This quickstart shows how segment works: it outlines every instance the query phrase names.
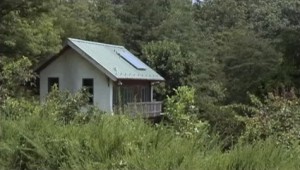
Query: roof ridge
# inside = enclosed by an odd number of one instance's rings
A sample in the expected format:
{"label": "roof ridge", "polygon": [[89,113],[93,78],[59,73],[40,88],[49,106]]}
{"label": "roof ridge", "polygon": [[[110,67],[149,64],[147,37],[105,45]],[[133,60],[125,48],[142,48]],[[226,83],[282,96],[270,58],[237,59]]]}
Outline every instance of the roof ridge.
{"label": "roof ridge", "polygon": [[82,42],[90,44],[95,44],[104,46],[115,47],[121,48],[125,49],[125,47],[120,45],[116,45],[103,43],[92,41],[85,40],[73,38],[68,38],[69,41],[75,41]]}

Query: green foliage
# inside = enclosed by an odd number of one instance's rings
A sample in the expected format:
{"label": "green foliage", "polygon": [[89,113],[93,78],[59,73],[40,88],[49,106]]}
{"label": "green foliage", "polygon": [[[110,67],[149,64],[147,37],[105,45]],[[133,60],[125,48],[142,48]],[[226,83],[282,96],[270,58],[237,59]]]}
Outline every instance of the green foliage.
{"label": "green foliage", "polygon": [[40,104],[34,100],[30,100],[26,98],[21,98],[17,99],[8,97],[1,105],[0,110],[1,114],[0,115],[6,118],[8,118],[14,120],[21,119],[25,117],[32,116],[32,114],[34,114],[40,112],[41,108],[40,107],[36,107]]}
{"label": "green foliage", "polygon": [[91,1],[77,1],[71,2],[65,1],[58,5],[58,7],[51,12],[51,16],[56,17],[55,26],[58,29],[62,31],[60,35],[63,40],[70,37],[92,40],[109,43],[120,43],[122,40],[120,33],[118,32],[119,20],[115,15],[114,10],[114,6],[112,6],[112,2],[108,0],[95,0]]}
{"label": "green foliage", "polygon": [[43,14],[37,17],[27,18],[21,17],[19,13],[10,13],[0,25],[0,37],[2,40],[0,44],[1,46],[0,55],[2,54],[9,57],[27,56],[35,62],[39,61],[40,57],[52,53],[57,52],[60,47],[61,39],[60,41],[59,30],[54,29],[54,19],[47,15]]}
{"label": "green foliage", "polygon": [[126,46],[130,49],[136,54],[140,55],[142,50],[142,46],[148,42],[158,40],[159,36],[158,28],[165,19],[169,10],[169,0],[153,0],[143,1],[127,0],[122,3],[122,8],[117,13],[121,21],[121,25],[120,29],[122,33]]}
{"label": "green foliage", "polygon": [[211,128],[210,127],[210,132],[213,134],[217,134],[221,140],[222,148],[222,149],[226,150],[229,149],[235,145],[243,132],[244,132],[245,127],[244,122],[239,119],[238,120],[237,114],[233,111],[228,109],[222,109],[222,107],[214,105],[210,105],[205,111],[205,112],[199,114],[202,121],[203,120],[204,120],[208,122]]}
{"label": "green foliage", "polygon": [[[159,169],[178,168],[181,166],[188,166],[191,160],[184,157],[192,158],[197,153],[193,151],[196,148],[205,152],[208,148],[202,146],[203,144],[207,146],[214,143],[206,138],[200,138],[194,141],[189,141],[176,135],[171,130],[159,125],[154,127],[139,119],[133,120],[123,116],[95,116],[91,119],[83,124],[78,124],[74,122],[71,124],[62,124],[53,119],[40,115],[51,115],[53,111],[43,105],[30,105],[34,108],[42,108],[42,110],[38,109],[33,109],[23,110],[29,106],[24,106],[19,104],[22,108],[19,112],[26,112],[18,119],[12,119],[12,117],[3,117],[0,120],[0,127],[1,131],[0,136],[1,141],[0,146],[0,162],[1,168],[32,169],[48,168],[53,169],[116,169],[120,168],[129,169]],[[162,157],[170,159],[165,159],[158,164],[156,162]],[[173,153],[175,146],[177,150],[177,154]],[[6,107],[2,109],[10,110],[11,108]],[[16,105],[12,102],[11,105]]]}
{"label": "green foliage", "polygon": [[185,86],[181,86],[177,88],[179,89],[173,89],[175,93],[176,94],[172,96],[167,98],[166,105],[166,112],[174,117],[180,117],[180,115],[185,114],[195,114],[195,111],[198,110],[194,108],[195,100],[195,89]]}
{"label": "green foliage", "polygon": [[[299,99],[295,96],[299,95],[299,44],[300,13],[298,0],[206,0],[194,5],[188,0],[151,0],[145,1],[125,0],[54,0],[1,0],[0,5],[0,124],[0,169],[299,169],[299,137]],[[30,70],[32,63],[38,63],[47,55],[57,52],[67,37],[71,37],[123,45],[142,58],[166,79],[165,83],[158,86],[155,90],[161,94],[157,99],[166,101],[166,112],[171,121],[163,125],[150,125],[140,120],[134,120],[119,115],[114,117],[104,116],[94,107],[86,105],[87,94],[81,92],[73,94],[55,89],[41,106],[33,97],[26,96],[28,90],[24,90],[24,84],[36,77]],[[260,98],[271,91],[277,94],[264,100]],[[287,95],[284,89],[293,89],[293,95]],[[252,93],[250,100],[246,99],[247,92]],[[245,103],[224,106],[233,103]]]}
{"label": "green foliage", "polygon": [[168,95],[173,94],[173,89],[181,85],[183,85],[184,80],[186,76],[185,71],[186,62],[184,59],[182,51],[181,53],[180,45],[174,42],[164,41],[159,41],[157,42],[153,42],[146,45],[143,50],[144,57],[148,64],[154,69],[163,77],[164,77],[167,82],[168,83],[164,86],[157,89],[160,94],[165,96]]}
{"label": "green foliage", "polygon": [[249,91],[253,93],[261,92],[264,88],[264,84],[268,84],[269,79],[276,71],[281,63],[281,54],[276,51],[269,41],[258,37],[252,32],[245,30],[235,30],[223,34],[220,38],[220,57],[224,64],[224,70],[226,75],[227,81],[226,86],[230,94],[229,98],[234,98],[234,100],[241,101],[245,98],[245,94]]}
{"label": "green foliage", "polygon": [[275,144],[271,138],[264,141],[258,141],[253,144],[239,144],[230,151],[226,153],[218,155],[214,155],[213,159],[209,163],[213,169],[295,169],[299,168],[299,162],[298,164],[299,157],[292,154],[298,154],[299,150],[298,145],[293,145],[290,149],[286,149],[284,146]]}
{"label": "green foliage", "polygon": [[[132,119],[122,116],[111,116],[99,115],[88,121],[83,124],[71,123],[73,124],[65,124],[57,123],[55,120],[33,114],[38,110],[19,110],[25,112],[23,118],[17,119],[5,118],[1,117],[0,122],[0,168],[5,169],[242,169],[296,169],[300,166],[298,157],[300,149],[298,145],[292,145],[290,149],[275,144],[272,139],[264,141],[259,141],[252,144],[240,144],[226,152],[222,152],[218,143],[214,138],[204,134],[193,138],[188,138],[177,135],[171,128],[160,125],[150,125],[139,119]],[[45,114],[51,114],[52,110],[44,110]],[[44,107],[37,105],[32,107]]]}
{"label": "green foliage", "polygon": [[172,122],[173,125],[179,134],[187,137],[191,137],[204,131],[207,130],[208,125],[205,123],[198,120],[197,115],[197,110],[198,110],[195,105],[195,89],[187,87],[188,86],[182,86],[177,89],[174,89],[175,93],[173,96],[167,98],[165,111],[167,116]]}
{"label": "green foliage", "polygon": [[231,107],[237,109],[247,115],[249,116],[239,118],[245,122],[246,128],[244,133],[240,139],[246,142],[250,141],[250,142],[268,138],[273,136],[273,140],[277,143],[286,144],[287,146],[291,146],[295,143],[299,143],[299,137],[300,119],[300,115],[299,98],[287,98],[276,96],[270,94],[268,98],[263,102],[259,99],[253,95],[250,95],[252,106],[242,105],[232,105]]}
{"label": "green foliage", "polygon": [[0,68],[2,68],[2,70],[0,73],[0,102],[3,102],[7,97],[11,96],[19,96],[25,92],[23,88],[20,86],[24,86],[27,82],[31,81],[35,78],[35,74],[29,69],[32,65],[31,61],[27,58],[23,57],[15,61],[12,61],[8,59],[2,60],[0,62]]}
{"label": "green foliage", "polygon": [[166,15],[166,17],[159,26],[158,28],[159,34],[160,35],[158,38],[160,41],[165,40],[169,41],[173,41],[180,45],[181,45],[182,48],[187,49],[191,49],[196,50],[198,47],[196,43],[199,41],[198,37],[200,36],[199,35],[196,31],[195,23],[193,20],[193,9],[192,11],[193,6],[191,6],[191,2],[188,0],[172,0],[168,6],[169,11]]}
{"label": "green foliage", "polygon": [[205,2],[196,6],[195,13],[195,20],[196,20],[199,27],[206,32],[214,33],[215,32],[221,32],[230,28],[238,27],[243,24],[243,22],[245,18],[244,7],[239,4],[239,1],[235,0],[229,0],[225,1],[219,0],[206,0]]}
{"label": "green foliage", "polygon": [[[89,109],[87,104],[88,102],[88,95],[89,94],[84,91],[80,91],[74,94],[71,93],[66,91],[59,91],[57,87],[55,85],[47,97],[44,105],[42,109],[42,116],[53,118],[57,121],[59,121],[65,123],[69,123],[75,119],[76,115],[80,113],[84,107],[88,110]],[[48,116],[47,113],[52,113]]]}
{"label": "green foliage", "polygon": [[[6,0],[0,3],[1,14],[0,31],[0,55],[9,57],[28,56],[33,63],[39,62],[44,56],[58,51],[63,41],[68,37],[72,37],[124,45],[146,61],[150,61],[149,65],[166,66],[165,70],[155,69],[166,77],[166,94],[172,94],[172,89],[182,85],[190,85],[196,89],[198,103],[203,110],[213,105],[222,103],[224,98],[234,102],[243,102],[247,91],[259,95],[272,90],[282,84],[289,87],[294,86],[298,87],[298,81],[297,40],[299,23],[297,19],[299,11],[296,0],[258,0],[254,1],[244,0],[240,1],[234,0],[207,0],[192,6],[190,0],[131,1],[94,0],[90,1],[45,1],[29,0],[25,2],[17,0],[11,1]],[[157,56],[151,60],[148,55]],[[159,99],[164,99],[165,95]]]}
{"label": "green foliage", "polygon": [[83,123],[88,120],[93,116],[95,112],[101,112],[93,106],[88,105],[88,93],[84,90],[78,92],[74,94],[66,91],[59,91],[55,85],[52,89],[45,101],[41,104],[33,98],[25,97],[16,98],[8,96],[3,102],[0,108],[1,115],[5,118],[9,119],[16,120],[33,116],[40,116],[44,118],[50,119],[59,123],[66,124],[74,122],[81,122]]}
{"label": "green foliage", "polygon": [[21,14],[23,16],[31,16],[38,12],[45,12],[51,9],[52,1],[48,0],[41,1],[37,0],[29,0],[25,1],[19,0],[4,0],[0,2],[0,21],[12,12],[17,12]]}

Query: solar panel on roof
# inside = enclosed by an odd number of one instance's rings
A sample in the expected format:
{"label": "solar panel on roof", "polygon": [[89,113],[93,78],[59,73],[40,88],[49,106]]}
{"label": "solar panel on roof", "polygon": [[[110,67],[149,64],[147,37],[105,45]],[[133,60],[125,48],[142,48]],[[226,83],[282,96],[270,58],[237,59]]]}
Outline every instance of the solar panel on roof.
{"label": "solar panel on roof", "polygon": [[146,65],[136,57],[130,53],[126,51],[124,52],[125,51],[121,51],[117,53],[119,54],[119,55],[125,59],[125,60],[138,69],[143,70],[147,69],[146,68]]}

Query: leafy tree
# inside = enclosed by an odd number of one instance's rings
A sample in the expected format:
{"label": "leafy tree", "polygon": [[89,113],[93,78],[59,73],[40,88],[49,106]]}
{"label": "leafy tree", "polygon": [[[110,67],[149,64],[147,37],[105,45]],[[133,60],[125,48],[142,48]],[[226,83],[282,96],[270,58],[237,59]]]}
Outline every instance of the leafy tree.
{"label": "leafy tree", "polygon": [[195,105],[195,89],[185,86],[181,86],[176,89],[174,89],[175,94],[171,97],[167,96],[166,106],[165,110],[168,117],[171,120],[174,127],[177,132],[181,135],[187,137],[191,137],[196,135],[206,130],[208,126],[206,123],[200,121],[197,116],[197,112],[198,110]]}
{"label": "leafy tree", "polygon": [[281,63],[282,55],[275,50],[270,41],[259,37],[254,33],[250,31],[244,30],[236,30],[234,31],[225,33],[219,38],[223,38],[219,56],[224,63],[224,69],[226,76],[227,86],[226,86],[230,94],[229,99],[232,101],[244,101],[245,95],[247,91],[255,93],[256,92],[265,92],[260,90],[265,90],[265,87],[264,87],[271,75],[275,73],[279,67],[278,67]]}
{"label": "leafy tree", "polygon": [[164,87],[160,87],[159,92],[164,95],[169,95],[174,93],[173,89],[178,87],[179,86],[183,85],[184,81],[184,80],[187,76],[185,73],[185,68],[186,62],[182,52],[181,51],[180,47],[181,46],[176,43],[167,41],[160,41],[156,42],[153,42],[146,45],[143,50],[144,57],[148,64],[155,70],[163,77],[164,77],[166,81]]}
{"label": "leafy tree", "polygon": [[279,80],[284,86],[289,87],[294,87],[298,88],[300,87],[299,80],[299,71],[300,65],[299,50],[300,40],[299,42],[300,33],[299,35],[300,27],[300,23],[299,21],[300,17],[300,13],[299,2],[297,1],[292,1],[289,3],[285,4],[283,8],[282,9],[282,20],[286,21],[286,24],[280,28],[280,31],[278,36],[277,37],[278,41],[277,45],[280,50],[283,54],[283,63],[281,67],[281,75],[282,75]]}
{"label": "leafy tree", "polygon": [[67,1],[63,2],[53,11],[51,15],[56,18],[55,25],[57,29],[62,31],[61,38],[64,40],[69,37],[85,39],[103,42],[110,43],[119,43],[123,41],[120,34],[118,31],[119,21],[116,17],[114,11],[114,7],[110,0],[94,0],[92,1]]}
{"label": "leafy tree", "polygon": [[8,59],[2,60],[0,62],[0,67],[3,69],[0,73],[0,103],[1,103],[9,97],[17,97],[24,93],[25,92],[24,87],[25,84],[35,78],[34,74],[30,68],[32,65],[31,61],[27,58],[26,57],[22,57],[16,61],[12,61]]}
{"label": "leafy tree", "polygon": [[17,12],[21,15],[24,16],[33,15],[37,13],[49,11],[51,9],[51,5],[56,2],[55,1],[45,0],[41,1],[37,0],[29,0],[25,1],[21,0],[2,0],[0,3],[0,22],[1,22],[3,18],[10,14],[12,12]]}
{"label": "leafy tree", "polygon": [[145,1],[127,0],[122,3],[122,8],[117,13],[120,19],[122,24],[120,28],[121,32],[122,32],[124,41],[126,46],[127,47],[132,50],[135,54],[140,55],[142,50],[142,46],[149,42],[153,41],[158,40],[159,36],[158,27],[166,17],[167,13],[169,10],[169,0],[151,0]]}
{"label": "leafy tree", "polygon": [[199,3],[195,5],[194,16],[195,20],[198,24],[199,28],[202,32],[211,33],[223,31],[232,28],[238,27],[244,23],[245,18],[244,7],[239,5],[239,2],[236,0],[225,0],[227,1],[219,0],[207,0],[202,3]]}
{"label": "leafy tree", "polygon": [[284,144],[290,146],[299,141],[299,134],[298,132],[300,124],[300,118],[299,109],[300,109],[298,104],[299,100],[292,91],[291,91],[289,96],[282,97],[278,96],[274,96],[271,92],[266,99],[262,101],[254,95],[250,95],[251,105],[234,105],[228,106],[238,110],[241,115],[248,115],[238,118],[245,122],[246,128],[241,138],[245,142],[251,142],[272,137],[277,141],[274,142]]}
{"label": "leafy tree", "polygon": [[[51,91],[47,97],[44,105],[41,111],[41,116],[54,119],[56,121],[62,122],[64,124],[68,124],[72,122],[80,112],[83,112],[82,108],[85,107],[86,110],[90,109],[88,105],[88,101],[89,97],[88,92],[87,94],[85,90],[74,93],[73,95],[71,92],[65,91],[59,91],[57,87],[53,86]],[[52,114],[48,115],[46,114],[47,112]]]}
{"label": "leafy tree", "polygon": [[282,10],[285,5],[295,0],[285,0],[284,4],[281,0],[254,0],[256,1],[248,0],[229,0],[225,1],[219,0],[207,0],[202,3],[195,4],[195,14],[194,16],[199,26],[203,31],[213,33],[217,32],[221,32],[232,28],[236,28],[245,27],[248,29],[260,34],[264,36],[273,37],[277,35],[280,28],[286,24],[286,20],[282,20]]}
{"label": "leafy tree", "polygon": [[[3,26],[1,31],[0,36],[3,41],[1,41],[1,46],[3,47],[0,51],[3,55],[12,57],[16,57],[22,55],[30,56],[30,58],[34,60],[38,60],[40,56],[43,56],[55,52],[59,49],[60,45],[60,40],[59,33],[53,26],[53,19],[49,18],[50,17],[44,15],[30,20],[22,18],[16,14],[11,14],[8,18],[7,16],[8,22]],[[10,27],[12,29],[6,29]]]}
{"label": "leafy tree", "polygon": [[2,40],[0,43],[0,56],[15,57],[24,55],[28,57],[33,60],[39,60],[40,57],[57,51],[60,46],[59,30],[56,30],[53,26],[54,18],[50,17],[46,14],[49,12],[48,8],[51,9],[52,5],[51,1],[43,1],[43,3],[40,1],[4,1],[2,5],[7,6],[7,11],[2,17],[0,21],[0,39]]}
{"label": "leafy tree", "polygon": [[192,6],[190,1],[188,0],[174,0],[170,2],[168,14],[167,12],[166,17],[162,22],[158,28],[159,34],[159,40],[166,40],[173,41],[181,45],[181,47],[185,49],[183,50],[188,50],[193,51],[197,50],[197,42],[199,41],[199,37],[197,32],[196,25],[193,18],[193,6]]}

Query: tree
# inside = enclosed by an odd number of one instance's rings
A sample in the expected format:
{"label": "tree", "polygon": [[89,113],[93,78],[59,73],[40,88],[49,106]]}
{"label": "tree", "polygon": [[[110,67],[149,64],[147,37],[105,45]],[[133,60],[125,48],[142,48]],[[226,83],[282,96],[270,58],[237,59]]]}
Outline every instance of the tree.
{"label": "tree", "polygon": [[273,74],[277,72],[282,59],[282,55],[276,51],[276,50],[272,45],[271,41],[261,38],[251,31],[245,30],[234,30],[234,31],[221,34],[220,49],[219,57],[223,61],[224,65],[224,70],[227,78],[226,82],[226,86],[230,94],[228,99],[231,101],[244,101],[246,93],[247,92],[262,94],[258,92],[265,92],[265,86],[268,82],[268,80]]}
{"label": "tree", "polygon": [[170,11],[165,19],[159,27],[160,34],[160,38],[176,42],[180,47],[182,55],[184,74],[184,78],[177,78],[181,80],[181,84],[188,85],[194,87],[196,91],[196,97],[199,108],[204,109],[214,103],[218,103],[224,95],[221,81],[223,75],[220,63],[216,58],[214,53],[215,47],[213,47],[212,38],[201,30],[196,23],[194,17],[194,8],[188,0],[175,0],[170,3]]}
{"label": "tree", "polygon": [[168,11],[169,1],[167,0],[153,0],[141,1],[131,0],[127,0],[121,3],[122,7],[118,12],[118,16],[120,19],[122,24],[120,28],[121,32],[122,32],[124,41],[126,46],[127,47],[132,50],[134,54],[141,55],[142,50],[142,46],[152,41],[158,40],[159,36],[157,29],[162,22],[166,17]]}
{"label": "tree", "polygon": [[1,103],[9,97],[17,97],[23,94],[24,94],[24,85],[35,78],[35,75],[30,68],[32,65],[31,61],[27,58],[23,57],[15,61],[6,58],[6,59],[0,61],[0,68],[1,66],[2,70],[0,73],[0,103]]}
{"label": "tree", "polygon": [[55,22],[55,26],[57,29],[62,31],[61,34],[62,41],[70,37],[98,41],[108,43],[113,43],[118,44],[122,42],[121,34],[118,32],[119,22],[120,22],[116,17],[114,11],[114,7],[111,1],[107,0],[95,0],[91,1],[66,1],[59,4],[57,8],[54,9],[51,15],[56,18]]}
{"label": "tree", "polygon": [[168,41],[159,41],[157,42],[153,42],[148,44],[143,48],[144,60],[166,80],[165,85],[165,86],[159,89],[158,89],[161,94],[163,94],[163,96],[170,95],[174,93],[174,89],[178,87],[179,86],[183,85],[184,80],[187,76],[185,73],[185,65],[186,63],[182,52],[181,51],[180,46],[176,43]]}
{"label": "tree", "polygon": [[185,50],[193,51],[194,52],[198,48],[197,44],[199,40],[200,40],[193,17],[193,6],[192,6],[190,1],[188,0],[172,0],[174,1],[170,2],[169,9],[168,13],[166,14],[166,18],[162,21],[158,28],[159,34],[158,40],[168,40],[173,41],[181,45],[181,47]]}
{"label": "tree", "polygon": [[28,19],[20,17],[17,13],[13,13],[6,17],[7,22],[0,27],[0,37],[2,40],[0,44],[2,48],[0,50],[0,54],[11,57],[16,57],[22,55],[28,56],[33,60],[38,61],[40,57],[49,54],[56,52],[60,47],[60,40],[59,33],[53,26],[53,19],[48,17],[47,15],[43,15],[39,17]]}
{"label": "tree", "polygon": [[194,13],[194,17],[196,22],[197,22],[199,29],[202,32],[211,33],[223,31],[230,28],[239,27],[239,26],[244,24],[245,18],[244,7],[239,5],[239,2],[236,0],[225,0],[227,1],[219,0],[207,0],[202,3],[195,4]]}
{"label": "tree", "polygon": [[260,100],[260,99],[253,95],[249,95],[251,101],[250,105],[232,105],[227,108],[235,108],[241,115],[248,115],[243,117],[239,116],[239,119],[245,123],[245,131],[241,137],[242,141],[247,142],[252,142],[263,139],[264,140],[272,136],[277,144],[280,143],[290,146],[294,144],[299,142],[299,127],[300,123],[299,104],[299,100],[291,90],[289,97],[274,96],[271,92],[264,100]]}
{"label": "tree", "polygon": [[33,60],[39,60],[39,57],[52,53],[57,51],[60,46],[60,42],[59,31],[54,28],[53,25],[54,18],[48,16],[49,8],[51,9],[52,5],[49,1],[42,1],[44,2],[31,0],[32,1],[14,1],[4,1],[0,4],[0,8],[7,8],[0,11],[7,11],[1,15],[0,26],[0,39],[2,40],[0,43],[0,56],[15,57],[24,55],[28,57]]}
{"label": "tree", "polygon": [[277,44],[279,50],[284,54],[283,63],[281,67],[281,75],[282,75],[280,80],[285,86],[290,87],[294,87],[298,88],[300,87],[299,78],[300,58],[299,54],[300,52],[299,48],[300,42],[299,40],[300,36],[300,13],[299,2],[297,1],[293,1],[291,0],[292,2],[286,4],[282,9],[282,18],[286,21],[285,25],[281,27],[279,35],[276,38],[279,40]]}
{"label": "tree", "polygon": [[21,16],[26,16],[31,15],[37,13],[49,11],[51,8],[52,7],[48,5],[54,5],[52,4],[56,2],[55,1],[45,0],[41,1],[37,0],[26,0],[28,1],[20,0],[2,0],[0,3],[0,23],[3,19],[3,18],[10,14],[12,12],[16,12],[20,13]]}

